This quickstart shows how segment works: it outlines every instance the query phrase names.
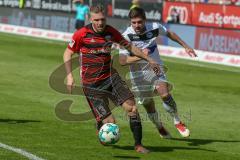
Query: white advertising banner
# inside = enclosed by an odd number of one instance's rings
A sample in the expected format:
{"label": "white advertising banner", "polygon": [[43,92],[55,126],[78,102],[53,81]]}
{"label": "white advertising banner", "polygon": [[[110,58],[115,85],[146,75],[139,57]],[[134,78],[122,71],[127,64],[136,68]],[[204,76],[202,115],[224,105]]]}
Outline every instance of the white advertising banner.
{"label": "white advertising banner", "polygon": [[[158,48],[161,56],[180,58],[198,61],[220,64],[224,65],[240,67],[240,56],[220,53],[210,52],[198,50],[196,50],[198,57],[192,58],[187,54],[183,48],[172,47],[168,46],[158,45]],[[66,41],[70,41],[72,36],[72,33],[60,32],[48,30],[39,29],[35,28],[24,27],[11,25],[1,24],[0,22],[0,32],[10,33],[15,34],[34,37],[40,38],[44,38],[54,40]]]}

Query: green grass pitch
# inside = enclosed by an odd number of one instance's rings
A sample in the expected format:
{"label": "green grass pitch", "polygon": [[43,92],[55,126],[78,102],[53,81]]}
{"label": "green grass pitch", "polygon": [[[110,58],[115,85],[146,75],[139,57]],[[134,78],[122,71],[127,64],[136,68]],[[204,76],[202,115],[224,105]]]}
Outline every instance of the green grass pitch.
{"label": "green grass pitch", "polygon": [[[6,34],[0,33],[0,105],[0,142],[14,147],[19,148],[45,159],[54,160],[68,160],[91,159],[95,160],[122,159],[139,159],[154,160],[159,159],[166,160],[175,159],[194,160],[198,159],[205,160],[213,159],[220,160],[240,159],[240,92],[240,72],[239,68],[229,67],[204,63],[188,61],[170,58],[163,58],[168,68],[168,78],[174,85],[173,94],[177,102],[180,115],[191,131],[191,136],[188,138],[181,138],[174,127],[171,119],[164,110],[161,104],[160,98],[155,97],[155,102],[163,120],[167,128],[175,139],[169,140],[161,139],[153,125],[146,117],[143,107],[139,106],[143,121],[143,142],[146,147],[152,151],[150,154],[144,155],[136,153],[132,148],[133,141],[129,126],[124,113],[120,107],[113,111],[119,125],[121,132],[121,140],[115,145],[104,147],[99,143],[95,134],[94,120],[79,122],[67,122],[57,118],[54,109],[56,104],[62,100],[71,98],[74,102],[71,111],[74,113],[82,113],[90,110],[84,97],[67,95],[59,93],[50,88],[48,81],[50,75],[62,62],[62,56],[67,43]],[[26,157],[0,147],[0,160],[13,160],[26,159]]]}

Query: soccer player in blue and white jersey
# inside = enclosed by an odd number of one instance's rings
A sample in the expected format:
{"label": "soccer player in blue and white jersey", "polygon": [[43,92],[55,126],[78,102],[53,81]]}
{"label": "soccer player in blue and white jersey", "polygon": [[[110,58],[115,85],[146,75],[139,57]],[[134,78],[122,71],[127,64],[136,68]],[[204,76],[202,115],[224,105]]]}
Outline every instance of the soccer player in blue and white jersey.
{"label": "soccer player in blue and white jersey", "polygon": [[186,52],[192,57],[196,57],[195,51],[191,48],[179,37],[173,32],[167,30],[165,27],[158,23],[154,22],[150,23],[146,23],[146,18],[145,11],[141,8],[136,7],[129,11],[129,17],[132,25],[128,27],[123,34],[123,35],[127,40],[143,50],[144,53],[154,59],[161,67],[161,75],[157,76],[151,68],[149,67],[148,62],[138,57],[134,56],[128,51],[124,49],[120,49],[120,58],[119,60],[122,65],[130,64],[130,71],[132,86],[132,88],[136,95],[139,103],[143,105],[146,110],[148,114],[149,119],[154,123],[158,130],[162,138],[171,138],[171,136],[167,130],[164,127],[158,115],[153,98],[154,91],[157,91],[161,98],[163,102],[163,106],[173,119],[175,127],[183,137],[187,137],[190,135],[190,131],[180,119],[177,110],[177,106],[170,92],[170,85],[167,80],[164,72],[163,63],[160,57],[159,52],[157,48],[156,39],[159,35],[166,36],[172,40],[178,43],[185,48]]}

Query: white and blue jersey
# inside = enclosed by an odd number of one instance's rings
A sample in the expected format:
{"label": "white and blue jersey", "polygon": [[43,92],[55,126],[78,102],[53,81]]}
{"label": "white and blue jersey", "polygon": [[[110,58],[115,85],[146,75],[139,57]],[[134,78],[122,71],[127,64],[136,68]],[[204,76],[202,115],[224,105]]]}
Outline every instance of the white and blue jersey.
{"label": "white and blue jersey", "polygon": [[[160,35],[166,36],[167,34],[167,30],[165,27],[158,23],[154,22],[150,23],[145,24],[146,30],[143,34],[136,34],[132,26],[128,27],[123,34],[124,38],[140,49],[145,49],[147,48],[150,52],[149,51],[149,56],[157,62],[161,66],[163,66],[163,62],[160,58],[159,52],[157,47],[156,38]],[[166,81],[166,78],[164,72],[161,73],[160,77],[157,77],[153,71],[148,64],[148,62],[144,60],[140,60],[132,64],[130,64],[130,76],[132,83],[133,90],[134,92],[139,91],[145,91],[149,90],[153,91],[155,89],[155,85],[156,81]],[[125,49],[120,49],[119,54],[122,55],[133,56],[130,52]],[[160,68],[163,70],[163,67]]]}
{"label": "white and blue jersey", "polygon": [[[167,29],[159,23],[154,22],[152,23],[148,23],[145,25],[146,29],[146,30],[143,34],[139,35],[138,36],[132,27],[133,26],[128,27],[123,34],[124,38],[139,48],[143,49],[148,48],[150,51],[150,56],[154,58],[155,60],[159,60],[159,63],[161,63],[160,57],[158,51],[156,42],[156,38],[160,35],[166,36],[167,34]],[[131,55],[127,50],[121,49],[120,52],[120,54]]]}

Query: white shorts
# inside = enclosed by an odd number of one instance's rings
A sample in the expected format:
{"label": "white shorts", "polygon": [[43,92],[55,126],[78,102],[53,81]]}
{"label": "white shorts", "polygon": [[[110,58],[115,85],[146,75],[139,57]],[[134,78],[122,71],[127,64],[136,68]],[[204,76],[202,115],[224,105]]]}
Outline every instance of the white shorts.
{"label": "white shorts", "polygon": [[157,76],[151,68],[142,68],[144,69],[140,72],[133,74],[135,75],[131,77],[132,86],[132,90],[138,103],[139,104],[143,104],[144,101],[149,98],[152,98],[156,89],[157,84],[164,82],[169,84],[169,90],[173,89],[172,88],[172,85],[168,82],[164,71],[164,67],[161,67],[161,72],[160,76]]}

